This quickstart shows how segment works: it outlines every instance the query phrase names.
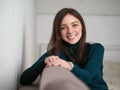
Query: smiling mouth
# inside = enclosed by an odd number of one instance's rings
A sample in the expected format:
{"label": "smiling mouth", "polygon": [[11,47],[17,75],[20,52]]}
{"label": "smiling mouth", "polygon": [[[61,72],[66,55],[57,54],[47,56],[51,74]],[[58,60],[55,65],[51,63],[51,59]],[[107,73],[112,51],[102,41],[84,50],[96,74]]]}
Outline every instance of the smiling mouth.
{"label": "smiling mouth", "polygon": [[68,39],[72,39],[76,37],[78,35],[76,34],[74,35],[68,35],[67,37]]}

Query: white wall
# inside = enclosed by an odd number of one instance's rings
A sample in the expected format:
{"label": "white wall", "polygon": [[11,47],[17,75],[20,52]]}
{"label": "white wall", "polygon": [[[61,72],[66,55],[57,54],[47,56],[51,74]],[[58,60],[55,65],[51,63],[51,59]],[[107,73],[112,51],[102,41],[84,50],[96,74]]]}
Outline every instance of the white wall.
{"label": "white wall", "polygon": [[103,1],[95,0],[76,0],[72,1],[66,0],[54,0],[50,1],[42,0],[36,0],[36,11],[37,31],[37,41],[39,44],[44,43],[48,43],[49,40],[51,35],[52,25],[53,19],[57,11],[64,7],[71,7],[77,9],[82,15],[85,21],[87,29],[87,41],[94,42],[98,42],[102,43],[105,47],[105,59],[107,60],[111,60],[118,61],[120,57],[119,55],[120,51],[120,30],[119,31],[120,25],[120,10],[119,12],[120,4],[120,0],[101,0]]}
{"label": "white wall", "polygon": [[[34,49],[33,51],[34,45],[34,31],[32,30],[36,30],[34,28],[34,22],[35,24],[34,17],[34,0],[0,0],[0,90],[17,90],[18,86],[18,81],[21,68],[21,66],[27,66],[32,64],[33,63],[32,60],[34,60]],[[23,63],[22,59],[23,59],[23,53],[26,57]],[[24,49],[23,47],[24,44]],[[27,46],[27,50],[26,48]],[[24,50],[24,54],[23,52]],[[27,56],[26,54],[27,52]]]}
{"label": "white wall", "polygon": [[0,14],[0,90],[16,90],[17,88],[17,78],[18,72],[20,69],[21,62],[22,40],[22,32],[23,27],[22,16],[23,18],[22,8],[20,8],[21,4],[21,2],[13,0],[4,0],[0,1],[0,9],[1,7]]}
{"label": "white wall", "polygon": [[82,13],[85,14],[92,14],[96,15],[94,14],[101,15],[99,14],[106,15],[120,15],[120,9],[119,11],[120,5],[120,0],[50,0],[52,1],[44,0],[36,0],[36,12],[40,14],[44,14],[42,13],[47,14],[54,13],[54,14],[60,9],[64,7],[72,7],[76,9]]}

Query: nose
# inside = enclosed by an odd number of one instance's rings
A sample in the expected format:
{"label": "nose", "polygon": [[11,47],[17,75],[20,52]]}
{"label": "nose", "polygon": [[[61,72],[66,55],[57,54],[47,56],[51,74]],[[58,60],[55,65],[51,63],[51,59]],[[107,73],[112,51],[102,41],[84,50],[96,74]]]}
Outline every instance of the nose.
{"label": "nose", "polygon": [[70,27],[68,27],[68,32],[69,34],[73,32],[73,29]]}

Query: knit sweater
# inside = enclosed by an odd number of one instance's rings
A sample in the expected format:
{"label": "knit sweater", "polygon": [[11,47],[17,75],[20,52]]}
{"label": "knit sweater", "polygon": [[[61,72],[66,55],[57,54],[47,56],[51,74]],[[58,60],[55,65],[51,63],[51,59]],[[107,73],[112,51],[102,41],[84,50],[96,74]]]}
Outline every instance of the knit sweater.
{"label": "knit sweater", "polygon": [[[105,82],[103,78],[103,61],[104,51],[104,47],[99,43],[93,43],[95,44],[90,44],[90,51],[88,57],[87,62],[84,67],[81,68],[78,64],[74,63],[73,62],[74,66],[73,69],[71,71],[75,76],[84,82],[89,86],[91,90],[108,90],[107,84]],[[41,74],[45,66],[45,65],[44,61],[46,57],[48,57],[47,53],[44,54],[30,67],[23,72],[20,78],[20,83],[23,85],[28,85],[33,83],[36,78],[37,78],[39,74]],[[60,52],[59,57],[64,60],[69,61],[67,56],[62,52]],[[68,46],[72,49],[72,51],[75,53],[77,49],[77,44],[73,45]]]}

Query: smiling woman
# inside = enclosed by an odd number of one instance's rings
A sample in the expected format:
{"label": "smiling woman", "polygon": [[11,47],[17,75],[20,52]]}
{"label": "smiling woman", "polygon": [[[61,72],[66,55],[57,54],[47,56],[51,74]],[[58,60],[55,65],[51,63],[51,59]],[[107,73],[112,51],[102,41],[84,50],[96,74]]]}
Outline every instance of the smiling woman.
{"label": "smiling woman", "polygon": [[77,43],[80,39],[82,35],[82,26],[79,20],[72,15],[68,14],[69,15],[66,15],[63,19],[61,23],[60,31],[62,39],[68,43],[71,44]]}
{"label": "smiling woman", "polygon": [[[92,43],[94,44],[88,43],[86,41],[86,29],[84,21],[82,17],[79,12],[74,9],[70,8],[63,8],[57,13],[54,19],[53,26],[52,35],[47,48],[47,52],[42,55],[34,64],[23,72],[20,78],[20,83],[23,85],[28,85],[32,84],[39,75],[42,74],[41,81],[41,83],[40,84],[44,83],[47,88],[41,90],[49,90],[50,87],[54,88],[56,90],[56,89],[59,84],[59,87],[63,87],[63,88],[59,90],[70,90],[69,87],[71,86],[76,87],[75,90],[88,90],[88,86],[90,89],[91,90],[108,90],[108,89],[107,85],[103,78],[103,73],[102,68],[103,70],[103,66],[104,46],[99,43]],[[47,82],[50,80],[51,83],[47,84],[48,83],[45,84],[43,79],[45,79],[44,77],[48,78],[51,77]],[[64,82],[65,80],[67,83],[68,84],[63,84]],[[71,77],[66,79],[66,75],[68,75],[67,77]],[[44,85],[40,85],[40,88],[43,86]],[[51,72],[51,71],[55,71],[56,72]]]}

